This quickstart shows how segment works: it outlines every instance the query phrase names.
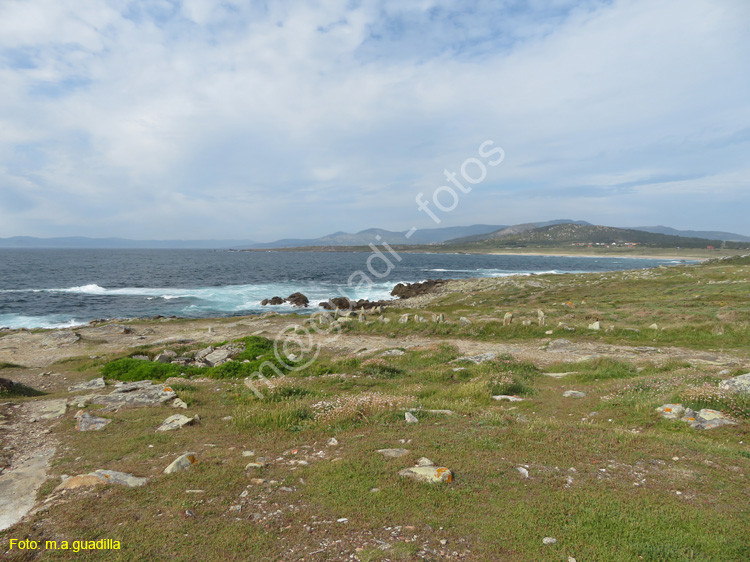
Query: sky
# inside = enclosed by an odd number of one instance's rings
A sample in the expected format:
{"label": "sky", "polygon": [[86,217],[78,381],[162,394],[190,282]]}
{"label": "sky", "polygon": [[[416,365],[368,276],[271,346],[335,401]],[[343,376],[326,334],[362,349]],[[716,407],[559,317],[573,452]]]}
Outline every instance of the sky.
{"label": "sky", "polygon": [[[746,0],[277,0],[0,0],[0,236],[112,236],[139,239],[244,239],[263,241],[377,227],[394,230],[475,224],[513,224],[564,218],[614,226],[664,225],[686,229],[721,230],[750,235],[750,2]],[[442,191],[443,213],[436,209],[435,192],[447,184],[445,171],[460,173],[463,162],[475,157],[485,140],[502,149],[506,157],[467,193]],[[438,226],[415,202],[420,192],[441,221]]]}

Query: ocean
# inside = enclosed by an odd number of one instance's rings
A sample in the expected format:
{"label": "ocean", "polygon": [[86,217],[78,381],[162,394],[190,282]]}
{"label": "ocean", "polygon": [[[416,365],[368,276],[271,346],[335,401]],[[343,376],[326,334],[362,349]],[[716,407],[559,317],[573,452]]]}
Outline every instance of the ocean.
{"label": "ocean", "polygon": [[[392,287],[400,282],[413,282],[439,278],[449,279],[554,273],[558,274],[636,269],[678,263],[674,260],[620,258],[483,255],[432,253],[400,253],[401,262],[384,250],[392,268],[381,258],[369,259],[373,272],[368,269],[368,259],[375,254],[356,252],[248,252],[199,250],[51,250],[1,249],[0,254],[0,328],[50,328],[73,327],[97,319],[150,317],[158,315],[193,318],[243,316],[271,310],[282,312],[301,311],[288,305],[265,307],[260,305],[261,300],[275,296],[284,298],[297,291],[304,293],[313,305],[307,311],[316,311],[318,302],[344,295],[354,299],[387,300]],[[358,271],[367,275],[369,281],[364,282]]]}

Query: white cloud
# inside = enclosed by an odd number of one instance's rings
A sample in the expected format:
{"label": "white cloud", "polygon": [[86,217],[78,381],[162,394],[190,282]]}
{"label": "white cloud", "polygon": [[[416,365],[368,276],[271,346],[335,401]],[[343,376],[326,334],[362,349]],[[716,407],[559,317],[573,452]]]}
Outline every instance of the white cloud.
{"label": "white cloud", "polygon": [[[685,204],[700,205],[717,187],[731,185],[732,204],[722,211],[721,222],[743,231],[746,222],[736,202],[748,203],[747,139],[728,144],[716,143],[750,127],[748,53],[750,5],[740,0],[531,2],[521,11],[511,2],[468,4],[453,0],[414,3],[326,0],[313,9],[308,3],[288,1],[269,4],[197,0],[137,2],[10,0],[0,5],[0,169],[0,190],[28,189],[37,205],[14,214],[0,206],[0,236],[81,232],[90,235],[130,235],[135,228],[145,237],[275,238],[378,226],[402,229],[423,219],[415,209],[414,195],[443,185],[442,169],[457,166],[487,137],[506,148],[507,160],[449,216],[451,224],[485,221],[503,223],[555,217],[566,208],[593,222],[620,215],[622,223],[643,223],[652,216],[674,223],[674,207],[655,197],[647,214],[642,209],[643,186],[655,182],[654,190],[684,190]],[[706,214],[694,228],[713,228],[719,217]],[[489,202],[510,198],[517,204],[493,210]],[[730,178],[711,183],[693,178]]]}

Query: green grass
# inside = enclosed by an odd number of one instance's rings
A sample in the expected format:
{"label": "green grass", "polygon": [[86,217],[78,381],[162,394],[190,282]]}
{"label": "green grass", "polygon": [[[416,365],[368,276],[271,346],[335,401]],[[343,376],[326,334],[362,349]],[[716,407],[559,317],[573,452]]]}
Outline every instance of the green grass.
{"label": "green grass", "polygon": [[5,383],[0,379],[0,399],[16,398],[21,397],[33,397],[45,395],[45,393],[38,390],[17,382],[9,381]]}
{"label": "green grass", "polygon": [[[202,367],[186,366],[135,359],[131,357],[120,358],[106,363],[101,370],[102,375],[107,379],[126,381],[155,380],[162,381],[169,377],[186,376],[203,376],[217,379],[234,378],[244,378],[252,375],[258,371],[264,363],[268,362],[281,372],[285,372],[290,369],[276,358],[274,351],[274,345],[272,341],[258,336],[250,336],[233,341],[246,345],[245,351],[234,357],[232,361],[215,367]],[[205,344],[180,349],[181,353],[206,348]],[[137,355],[145,353],[141,351],[130,355]],[[156,351],[151,351],[149,355],[156,355]],[[266,369],[264,373],[269,373],[273,370]]]}
{"label": "green grass", "polygon": [[25,368],[22,366],[17,364],[6,362],[0,362],[0,370],[5,369]]}

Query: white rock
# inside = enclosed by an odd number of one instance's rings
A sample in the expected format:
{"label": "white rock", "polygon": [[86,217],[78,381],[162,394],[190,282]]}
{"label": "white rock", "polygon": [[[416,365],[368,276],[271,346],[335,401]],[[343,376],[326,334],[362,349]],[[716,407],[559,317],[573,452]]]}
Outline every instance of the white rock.
{"label": "white rock", "polygon": [[525,478],[529,478],[529,474],[528,470],[524,467],[517,467],[516,470]]}
{"label": "white rock", "polygon": [[189,452],[191,453],[186,453],[180,456],[176,459],[168,466],[164,469],[163,474],[169,474],[185,470],[189,468],[198,461],[197,460],[195,453]]}
{"label": "white rock", "polygon": [[563,393],[563,397],[567,397],[582,398],[586,396],[587,395],[583,392],[572,390],[568,390]]}
{"label": "white rock", "polygon": [[410,412],[406,412],[405,415],[405,421],[408,423],[418,423],[419,420],[412,414]]}
{"label": "white rock", "polygon": [[557,543],[557,539],[552,537],[547,537],[543,538],[543,544],[546,545],[552,545]]}

